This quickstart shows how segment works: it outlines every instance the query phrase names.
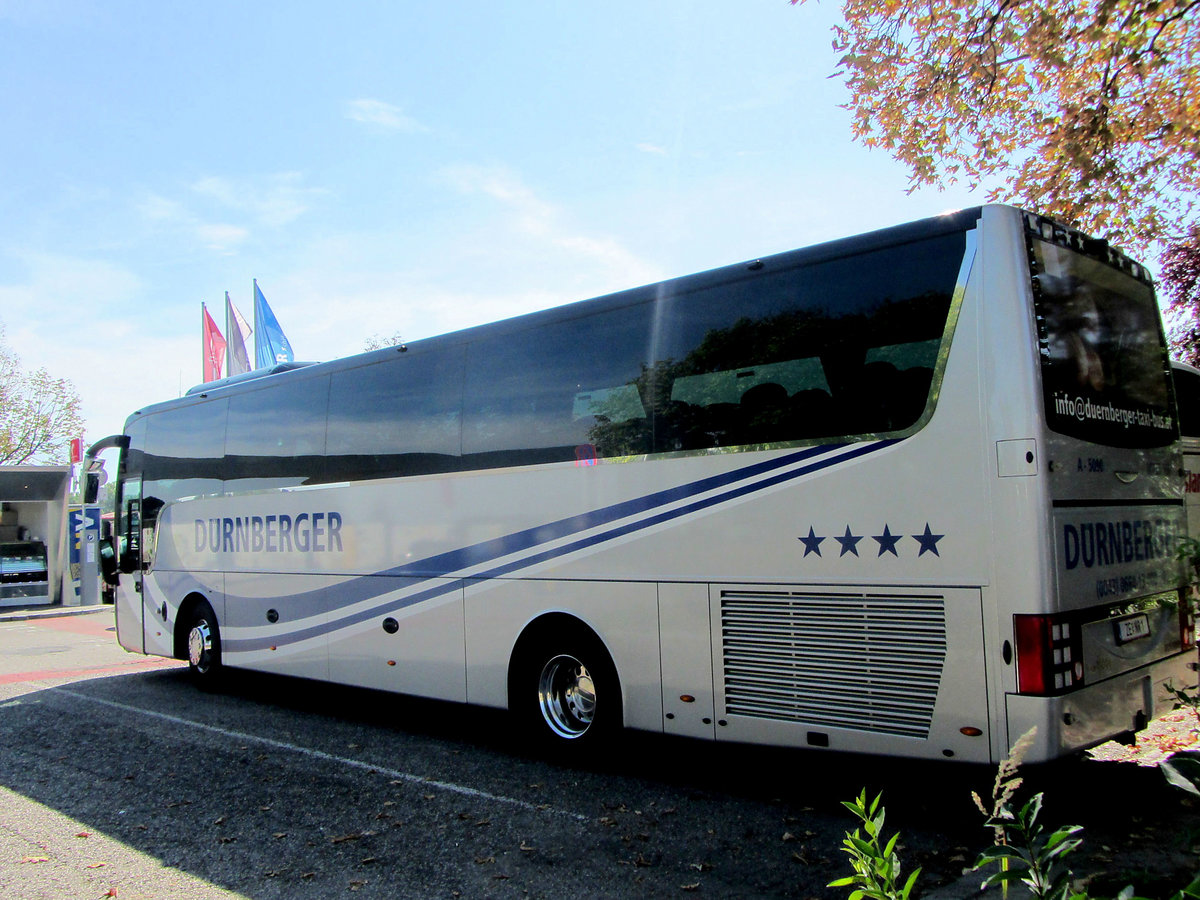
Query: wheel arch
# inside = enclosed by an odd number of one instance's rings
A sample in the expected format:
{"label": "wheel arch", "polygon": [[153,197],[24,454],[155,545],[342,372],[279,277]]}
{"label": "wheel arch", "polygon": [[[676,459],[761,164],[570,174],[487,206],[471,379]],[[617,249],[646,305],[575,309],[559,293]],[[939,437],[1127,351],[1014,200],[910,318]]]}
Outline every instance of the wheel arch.
{"label": "wheel arch", "polygon": [[211,600],[200,592],[194,591],[187,595],[181,603],[175,618],[173,633],[173,658],[184,660],[188,659],[188,632],[194,612],[199,605],[205,604],[216,613]]}
{"label": "wheel arch", "polygon": [[616,676],[618,689],[621,697],[622,726],[627,715],[628,701],[622,676],[616,665],[616,659],[612,649],[596,628],[575,614],[559,611],[548,611],[535,616],[523,627],[514,644],[508,660],[506,679],[506,706],[511,710],[513,706],[513,695],[514,679],[518,674],[525,659],[541,645],[557,634],[577,634],[595,642],[608,657],[608,662]]}

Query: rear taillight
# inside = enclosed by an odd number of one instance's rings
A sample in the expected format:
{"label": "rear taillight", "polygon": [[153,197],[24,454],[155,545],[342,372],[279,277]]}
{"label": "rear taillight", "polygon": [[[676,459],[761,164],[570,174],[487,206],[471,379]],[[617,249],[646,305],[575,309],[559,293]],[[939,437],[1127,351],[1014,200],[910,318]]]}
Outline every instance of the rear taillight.
{"label": "rear taillight", "polygon": [[1179,608],[1179,621],[1181,648],[1186,651],[1195,647],[1195,604],[1188,589],[1184,589],[1180,591]]}
{"label": "rear taillight", "polygon": [[1022,694],[1044,696],[1057,694],[1082,686],[1084,677],[1082,657],[1082,629],[1064,616],[1046,615],[1014,615],[1018,692]]}

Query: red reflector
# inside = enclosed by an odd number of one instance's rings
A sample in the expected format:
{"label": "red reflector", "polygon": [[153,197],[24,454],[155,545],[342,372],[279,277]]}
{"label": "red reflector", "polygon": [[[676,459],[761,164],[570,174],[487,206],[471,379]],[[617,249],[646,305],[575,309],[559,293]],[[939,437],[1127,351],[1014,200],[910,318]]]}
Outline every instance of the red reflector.
{"label": "red reflector", "polygon": [[1048,617],[1035,615],[1014,615],[1014,623],[1018,684],[1018,691],[1023,694],[1048,694],[1046,677],[1047,673],[1046,654],[1051,653],[1050,628],[1050,621]]}
{"label": "red reflector", "polygon": [[1085,676],[1082,657],[1082,629],[1076,617],[1070,614],[1051,615],[1014,615],[1018,691],[1022,694],[1044,696],[1059,694],[1083,687]]}

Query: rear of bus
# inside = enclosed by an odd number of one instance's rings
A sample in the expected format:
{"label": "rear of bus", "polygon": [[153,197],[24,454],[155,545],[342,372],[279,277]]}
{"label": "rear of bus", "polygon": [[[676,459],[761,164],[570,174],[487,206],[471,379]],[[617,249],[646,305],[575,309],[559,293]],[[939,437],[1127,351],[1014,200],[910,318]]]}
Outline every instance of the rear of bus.
{"label": "rear of bus", "polygon": [[1193,622],[1185,567],[1175,559],[1178,544],[1186,529],[1178,424],[1168,355],[1152,282],[1146,270],[1107,245],[1037,216],[1024,215],[1023,228],[1032,298],[1042,418],[1038,499],[1046,505],[1042,551],[1049,561],[1043,603],[1022,607],[1020,598],[1012,600],[1011,637],[1002,648],[1008,671],[1006,714],[1010,743],[1035,724],[1039,731],[1030,759],[1052,758],[1118,735],[1131,735],[1168,708],[1165,684],[1181,688],[1196,682]]}

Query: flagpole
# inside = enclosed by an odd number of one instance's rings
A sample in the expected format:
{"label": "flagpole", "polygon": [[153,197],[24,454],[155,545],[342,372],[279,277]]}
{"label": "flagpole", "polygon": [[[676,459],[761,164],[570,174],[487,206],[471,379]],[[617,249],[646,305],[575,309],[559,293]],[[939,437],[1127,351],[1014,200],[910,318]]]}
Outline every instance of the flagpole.
{"label": "flagpole", "polygon": [[230,323],[229,306],[230,306],[228,293],[226,290],[225,303],[225,334],[226,338],[225,361],[225,373],[227,377],[232,372],[231,359]]}
{"label": "flagpole", "polygon": [[255,329],[254,334],[254,348],[255,356],[254,369],[258,368],[259,353],[258,346],[261,336],[259,317],[259,310],[257,281],[255,277],[253,280],[253,296]]}
{"label": "flagpole", "polygon": [[201,382],[206,381],[208,352],[206,329],[207,322],[206,321],[207,314],[206,309],[206,305],[202,300],[202,353]]}

